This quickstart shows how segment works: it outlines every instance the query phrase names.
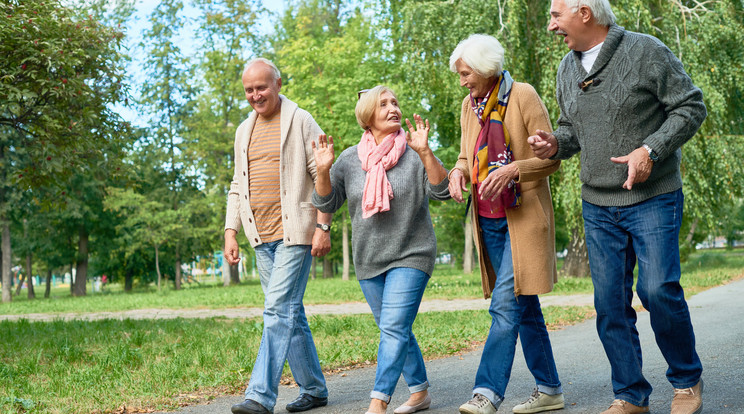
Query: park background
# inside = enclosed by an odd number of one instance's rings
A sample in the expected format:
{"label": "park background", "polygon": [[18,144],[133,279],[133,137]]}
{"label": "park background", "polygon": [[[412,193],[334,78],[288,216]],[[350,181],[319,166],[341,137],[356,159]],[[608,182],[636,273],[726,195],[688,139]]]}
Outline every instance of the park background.
{"label": "park background", "polygon": [[[474,32],[495,35],[506,48],[506,68],[516,80],[533,84],[555,122],[559,113],[555,99],[555,70],[567,50],[561,38],[547,32],[549,0],[444,1],[400,0],[372,1],[305,0],[278,2],[242,0],[172,0],[137,2],[130,0],[0,0],[0,213],[2,288],[1,314],[121,310],[141,307],[200,308],[261,305],[260,289],[254,279],[252,250],[240,232],[242,265],[231,268],[221,262],[226,194],[233,174],[233,132],[250,111],[239,79],[246,60],[260,56],[274,60],[283,74],[282,93],[313,114],[320,126],[335,139],[337,153],[358,142],[360,132],[353,114],[358,91],[383,83],[397,91],[405,118],[417,112],[432,123],[431,142],[437,156],[451,168],[460,149],[459,108],[466,91],[449,68],[448,57],[458,42]],[[682,170],[686,200],[680,243],[690,274],[704,267],[735,269],[736,255],[700,256],[695,247],[717,245],[732,249],[744,239],[743,169],[744,143],[744,0],[616,0],[611,3],[621,26],[658,37],[682,60],[694,83],[703,90],[709,115],[698,133],[684,146]],[[113,346],[108,363],[144,365],[148,358],[142,349],[152,332],[174,333],[166,323],[128,328],[81,322],[57,323],[2,322],[4,354],[0,354],[1,409],[62,413],[86,391],[70,386],[64,405],[33,397],[33,376],[20,381],[24,372],[40,373],[63,361],[81,364],[101,347]],[[440,261],[427,293],[430,297],[479,297],[477,263],[463,206],[453,202],[431,202]],[[561,285],[570,291],[591,292],[580,210],[579,160],[576,156],[550,177],[556,217],[558,251],[566,254],[561,264]],[[331,253],[318,262],[308,289],[311,303],[363,300],[354,280],[348,212],[343,208],[333,217]],[[108,410],[133,401],[144,407],[173,404],[172,391],[161,391],[147,399],[141,391],[101,400],[92,397],[73,411]],[[68,334],[79,330],[95,336],[107,334],[117,339],[79,349]],[[226,376],[187,386],[198,390],[240,387],[243,381]],[[25,368],[9,355],[15,344],[32,357]],[[739,276],[740,268],[702,283],[703,287]],[[336,366],[373,359],[375,353],[330,364]],[[46,345],[33,342],[23,334],[50,337]],[[253,363],[249,353],[232,357],[242,365]],[[260,320],[247,322],[260,336]],[[250,366],[241,366],[238,376],[249,373]]]}

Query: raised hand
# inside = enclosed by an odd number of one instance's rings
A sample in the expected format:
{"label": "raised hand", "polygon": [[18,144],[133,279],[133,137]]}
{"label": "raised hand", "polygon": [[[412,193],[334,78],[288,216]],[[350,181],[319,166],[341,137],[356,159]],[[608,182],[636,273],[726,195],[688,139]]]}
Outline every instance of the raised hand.
{"label": "raised hand", "polygon": [[405,119],[409,130],[406,134],[406,139],[409,146],[420,155],[431,150],[428,145],[428,135],[430,128],[428,120],[424,121],[418,114],[414,114],[414,121],[416,125],[415,129],[409,120]]}
{"label": "raised hand", "polygon": [[318,141],[318,146],[313,140],[312,147],[317,170],[320,172],[329,172],[334,160],[334,148],[333,139],[330,135],[326,138],[325,134],[320,134]]}

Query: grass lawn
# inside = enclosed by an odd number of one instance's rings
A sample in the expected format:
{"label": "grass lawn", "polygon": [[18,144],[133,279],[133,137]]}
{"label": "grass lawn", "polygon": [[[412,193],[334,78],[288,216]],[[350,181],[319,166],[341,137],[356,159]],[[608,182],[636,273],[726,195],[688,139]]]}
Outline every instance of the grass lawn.
{"label": "grass lawn", "polygon": [[[247,383],[260,341],[262,326],[261,319],[242,320],[215,318],[207,320],[186,319],[166,320],[109,320],[89,322],[0,322],[0,388],[0,413],[109,413],[124,405],[129,409],[173,409],[184,403],[199,401],[214,395],[241,392]],[[379,333],[371,315],[312,316],[310,324],[324,370],[375,363]],[[490,325],[490,316],[483,311],[425,312],[418,316],[414,329],[426,359],[450,355],[465,350],[484,340]],[[592,308],[546,307],[543,313],[551,327],[567,325],[584,319],[592,314]]]}
{"label": "grass lawn", "polygon": [[[128,409],[169,409],[227,393],[239,393],[246,386],[260,340],[262,324],[260,319],[128,320],[29,322],[0,322],[0,410],[0,414],[33,413],[111,413],[125,405]],[[67,297],[67,290],[50,300],[15,298],[13,303],[0,305],[0,313],[107,311],[142,308],[218,308],[261,305],[262,297],[258,282],[226,288],[212,286],[192,287],[179,291],[139,291],[127,294],[115,291],[78,298]],[[375,363],[379,333],[371,315],[324,315],[310,318],[310,323],[324,370]],[[422,312],[413,326],[426,359],[450,355],[468,349],[484,340],[490,324],[489,315],[484,311]],[[689,295],[744,276],[744,253],[717,251],[694,255],[683,267],[682,283]],[[465,276],[439,268],[427,288],[425,298],[481,298],[479,274]],[[363,300],[357,282],[319,279],[309,282],[306,303],[333,303]],[[594,314],[590,307],[546,307],[544,311],[547,323],[553,328],[578,322]],[[590,279],[562,278],[556,287],[556,294],[591,293]]]}

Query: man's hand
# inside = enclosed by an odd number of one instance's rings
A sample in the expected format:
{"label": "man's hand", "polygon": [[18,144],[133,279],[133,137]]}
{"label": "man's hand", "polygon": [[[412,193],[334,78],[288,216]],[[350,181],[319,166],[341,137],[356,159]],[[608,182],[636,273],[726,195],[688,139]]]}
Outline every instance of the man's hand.
{"label": "man's hand", "polygon": [[239,248],[236,236],[237,232],[232,229],[227,229],[225,232],[225,245],[223,254],[226,260],[230,265],[234,265],[238,264],[240,259],[239,254]]}
{"label": "man's hand", "polygon": [[326,232],[320,229],[316,227],[312,241],[311,255],[315,257],[320,257],[325,256],[329,252],[331,247],[330,232]]}
{"label": "man's hand", "polygon": [[513,184],[513,182],[519,178],[519,170],[516,164],[511,163],[505,166],[493,170],[479,186],[479,191],[481,200],[488,200],[492,201],[499,197],[506,188]]}
{"label": "man's hand", "polygon": [[548,159],[556,154],[558,149],[558,144],[555,136],[551,133],[538,129],[536,131],[536,135],[531,136],[527,139],[536,157],[542,159]]}
{"label": "man's hand", "polygon": [[465,179],[463,175],[462,171],[456,168],[451,172],[450,177],[448,188],[449,188],[450,195],[456,202],[461,203],[463,202],[463,192],[467,192],[466,183]]}
{"label": "man's hand", "polygon": [[628,165],[628,177],[623,186],[624,189],[628,190],[632,189],[633,184],[645,182],[651,174],[653,163],[650,159],[648,152],[645,148],[641,147],[636,149],[627,155],[619,157],[611,157],[611,161],[615,163]]}

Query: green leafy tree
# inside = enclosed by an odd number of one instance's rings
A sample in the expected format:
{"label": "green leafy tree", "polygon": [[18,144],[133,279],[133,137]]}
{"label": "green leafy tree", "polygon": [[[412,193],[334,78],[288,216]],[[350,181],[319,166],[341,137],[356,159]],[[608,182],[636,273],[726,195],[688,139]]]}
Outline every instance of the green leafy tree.
{"label": "green leafy tree", "polygon": [[15,197],[13,193],[23,188],[33,188],[58,183],[77,171],[86,168],[85,157],[117,133],[122,123],[120,119],[111,109],[110,104],[122,100],[124,91],[121,85],[121,57],[118,53],[122,35],[119,31],[102,24],[91,15],[86,16],[78,10],[67,7],[55,0],[10,0],[0,4],[0,52],[3,56],[0,66],[0,218],[3,236],[3,301],[9,301],[10,235],[7,218],[8,209]]}

